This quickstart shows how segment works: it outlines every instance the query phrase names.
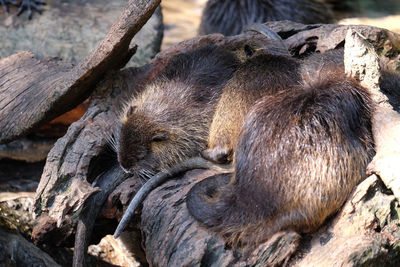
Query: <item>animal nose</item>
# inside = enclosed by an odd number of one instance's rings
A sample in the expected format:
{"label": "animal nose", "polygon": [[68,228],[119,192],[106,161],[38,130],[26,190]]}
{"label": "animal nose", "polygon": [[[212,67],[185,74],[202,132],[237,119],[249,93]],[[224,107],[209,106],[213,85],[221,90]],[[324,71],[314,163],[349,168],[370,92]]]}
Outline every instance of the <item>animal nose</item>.
{"label": "animal nose", "polygon": [[126,173],[130,173],[129,168],[129,166],[123,161],[119,161],[120,165],[120,166]]}

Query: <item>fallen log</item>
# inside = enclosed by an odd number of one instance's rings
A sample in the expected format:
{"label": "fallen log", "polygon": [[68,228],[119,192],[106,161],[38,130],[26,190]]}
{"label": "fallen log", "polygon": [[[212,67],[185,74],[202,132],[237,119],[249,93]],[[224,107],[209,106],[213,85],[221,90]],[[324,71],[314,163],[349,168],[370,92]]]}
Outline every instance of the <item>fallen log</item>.
{"label": "fallen log", "polygon": [[5,231],[4,229],[0,228],[0,264],[3,266],[60,266],[47,254],[39,249],[19,235],[15,233]]}
{"label": "fallen log", "polygon": [[79,64],[75,66],[61,63],[58,59],[50,58],[39,60],[34,58],[34,54],[27,52],[22,52],[0,61],[0,119],[0,144],[10,141],[26,133],[32,128],[45,121],[49,121],[76,106],[89,96],[101,78],[109,71],[118,69],[124,66],[136,51],[136,47],[129,47],[131,40],[151,16],[161,0],[135,1],[131,0],[127,5],[117,22],[110,30],[106,37],[90,55]]}
{"label": "fallen log", "polygon": [[[245,257],[239,253],[226,247],[222,238],[208,231],[191,218],[187,211],[185,204],[185,198],[186,194],[193,184],[213,174],[197,170],[175,178],[153,191],[144,202],[141,217],[142,232],[148,261],[150,265],[157,265],[161,266],[215,264],[219,266],[238,265],[248,265],[273,266],[286,263],[292,266],[306,266],[315,265],[322,266],[360,265],[364,264],[379,265],[395,265],[399,263],[398,251],[398,223],[399,205],[398,201],[379,179],[373,175],[360,184],[338,215],[326,223],[318,232],[303,236],[300,244],[299,251],[293,256],[291,248],[295,247],[299,240],[293,233],[280,233],[268,242],[255,249],[251,256]],[[360,27],[362,31],[368,31],[371,37],[377,38],[375,44],[379,50],[385,44],[398,43],[399,37],[394,34],[381,35],[386,31],[381,29]],[[397,139],[386,140],[391,134],[396,133],[396,128],[387,128],[385,133],[381,132],[375,128],[374,133],[375,140],[383,138],[381,143],[396,144]],[[332,42],[337,43],[331,48],[338,48],[343,47],[348,27],[340,29],[340,36],[335,36]],[[394,44],[390,53],[380,55],[394,61],[391,66],[396,66],[399,52]],[[320,47],[318,40],[323,38],[319,36],[313,39],[317,44],[310,50],[304,50],[296,55],[314,52]],[[316,34],[315,28],[311,28],[312,33],[301,33],[301,36],[310,36]],[[387,38],[389,36],[398,38],[384,41],[378,38]],[[290,42],[285,41],[290,49],[291,42],[298,37],[294,37]],[[301,42],[299,37],[297,44],[306,44],[306,39]],[[328,36],[321,29],[319,35]],[[381,166],[382,170],[390,171],[385,166]],[[323,40],[322,44],[326,45],[329,40]],[[377,156],[381,147],[377,146]],[[387,154],[381,157],[389,159]],[[332,25],[333,29],[341,26]],[[394,158],[399,159],[398,153]],[[391,88],[396,91],[400,88]],[[357,30],[359,26],[353,26]]]}
{"label": "fallen log", "polygon": [[[176,179],[172,179],[151,193],[144,201],[141,216],[141,225],[147,260],[154,266],[189,264],[248,265],[275,265],[285,263],[292,265],[304,265],[316,262],[330,265],[371,263],[372,264],[397,262],[398,245],[397,228],[399,215],[398,202],[376,177],[372,176],[362,183],[345,205],[343,210],[316,233],[303,236],[300,242],[300,251],[292,257],[293,249],[299,241],[299,236],[292,233],[279,233],[267,243],[263,244],[247,257],[225,246],[223,239],[204,228],[191,218],[186,210],[185,201],[186,193],[194,183],[210,175],[211,171],[202,171],[196,170]],[[58,227],[66,227],[70,230],[61,232],[56,238],[61,241],[73,233],[77,216],[88,198],[98,191],[89,183],[100,173],[112,167],[103,164],[112,162],[105,151],[107,144],[106,136],[113,132],[119,107],[128,95],[139,92],[147,82],[154,78],[173,55],[207,44],[224,45],[231,49],[253,41],[259,46],[264,42],[264,49],[269,49],[268,43],[255,32],[235,37],[225,38],[221,35],[202,36],[189,40],[161,53],[146,67],[115,72],[109,76],[98,86],[84,117],[70,127],[67,134],[57,142],[49,155],[36,198],[36,212],[42,215],[43,224],[38,225],[34,231],[34,238],[39,241],[57,231]],[[343,47],[348,26],[326,25],[314,25],[310,26],[281,22],[277,31],[282,36],[290,51],[296,56],[318,51],[323,52],[329,47],[335,48]],[[400,40],[399,36],[378,28],[371,27],[353,26],[355,30],[368,31],[375,46],[392,66],[398,64],[399,50],[396,45]],[[122,186],[118,186],[112,195],[124,198],[119,200],[109,198],[107,205],[108,209],[101,212],[112,218],[120,217],[123,205],[136,186],[130,192]],[[335,32],[330,43],[328,33]],[[333,257],[324,257],[322,253],[331,254]],[[346,240],[351,240],[355,243],[348,244]],[[354,214],[358,216],[355,225]],[[380,50],[386,46],[391,49]],[[379,213],[372,207],[378,207]],[[375,135],[381,134],[376,130]]]}

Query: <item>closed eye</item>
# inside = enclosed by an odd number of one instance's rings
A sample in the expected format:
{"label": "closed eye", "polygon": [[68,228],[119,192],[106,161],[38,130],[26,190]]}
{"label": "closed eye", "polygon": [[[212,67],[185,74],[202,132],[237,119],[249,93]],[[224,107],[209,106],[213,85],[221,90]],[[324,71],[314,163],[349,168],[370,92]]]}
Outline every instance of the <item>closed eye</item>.
{"label": "closed eye", "polygon": [[156,134],[152,137],[152,141],[155,142],[159,142],[167,140],[169,136],[168,132],[160,132]]}
{"label": "closed eye", "polygon": [[167,140],[165,139],[167,138],[153,137],[152,140],[154,142],[159,142]]}

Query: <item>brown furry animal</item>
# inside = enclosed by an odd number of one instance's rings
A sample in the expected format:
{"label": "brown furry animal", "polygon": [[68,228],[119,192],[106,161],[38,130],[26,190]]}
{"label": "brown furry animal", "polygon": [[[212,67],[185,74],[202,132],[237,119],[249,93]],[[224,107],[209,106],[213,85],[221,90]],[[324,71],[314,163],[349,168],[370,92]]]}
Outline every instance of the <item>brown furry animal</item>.
{"label": "brown furry animal", "polygon": [[313,69],[315,79],[309,79],[307,84],[279,92],[275,95],[267,96],[257,103],[246,116],[240,135],[234,162],[235,170],[233,174],[221,174],[205,179],[194,186],[187,195],[187,206],[191,214],[198,220],[215,231],[225,236],[230,244],[247,248],[254,247],[278,231],[287,230],[303,233],[315,230],[331,215],[341,207],[355,186],[364,178],[366,167],[374,153],[371,129],[371,111],[373,104],[367,91],[352,79],[346,78],[340,68],[335,72],[331,67]]}
{"label": "brown furry animal", "polygon": [[258,100],[267,95],[271,95],[293,86],[299,82],[298,70],[299,66],[298,61],[290,57],[262,54],[249,59],[244,64],[240,66],[233,76],[224,87],[221,99],[218,103],[214,117],[210,128],[210,132],[208,142],[208,149],[202,153],[204,157],[215,162],[222,163],[232,160],[233,152],[236,148],[239,136],[245,116]]}
{"label": "brown furry animal", "polygon": [[174,165],[196,155],[206,148],[209,128],[217,103],[220,98],[224,84],[232,75],[239,64],[235,55],[227,50],[212,46],[206,46],[195,51],[177,56],[169,63],[162,75],[129,103],[121,119],[122,123],[119,135],[117,147],[118,159],[122,168],[141,177],[149,177],[160,171],[166,171]]}
{"label": "brown furry animal", "polygon": [[289,20],[305,24],[326,23],[331,23],[333,20],[333,15],[328,5],[319,0],[209,0],[204,9],[198,34],[203,35],[213,33],[221,33],[225,35],[235,35],[242,32],[250,25],[256,23],[261,23],[269,21]]}

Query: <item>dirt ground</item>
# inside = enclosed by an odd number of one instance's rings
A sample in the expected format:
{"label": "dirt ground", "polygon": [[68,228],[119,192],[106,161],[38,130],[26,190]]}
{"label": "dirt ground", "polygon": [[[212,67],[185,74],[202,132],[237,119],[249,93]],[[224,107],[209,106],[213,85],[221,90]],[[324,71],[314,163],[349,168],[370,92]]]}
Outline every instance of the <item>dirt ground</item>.
{"label": "dirt ground", "polygon": [[[165,26],[164,37],[162,48],[164,49],[183,40],[192,38],[196,36],[198,27],[200,23],[201,15],[202,10],[208,0],[163,0],[161,4],[163,9],[163,18]],[[400,0],[389,0],[385,1],[371,0],[352,0],[353,2],[348,5],[355,10],[340,12],[337,17],[349,17],[344,19],[339,19],[338,24],[350,25],[349,24],[357,25],[361,24],[375,26],[383,28],[400,33]]]}
{"label": "dirt ground", "polygon": [[165,27],[164,32],[164,37],[162,45],[162,49],[169,47],[181,41],[195,37],[197,34],[197,29],[200,23],[201,14],[204,6],[207,0],[163,0],[161,3],[163,15],[163,19]]}

